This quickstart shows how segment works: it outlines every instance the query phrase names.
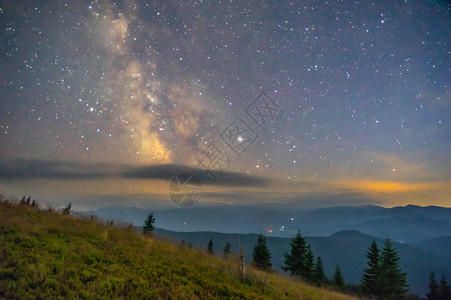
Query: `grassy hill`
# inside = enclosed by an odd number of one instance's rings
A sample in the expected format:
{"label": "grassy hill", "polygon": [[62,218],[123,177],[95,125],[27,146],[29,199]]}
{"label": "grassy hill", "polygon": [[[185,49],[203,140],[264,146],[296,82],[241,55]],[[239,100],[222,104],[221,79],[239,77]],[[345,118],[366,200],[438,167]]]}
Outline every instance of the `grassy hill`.
{"label": "grassy hill", "polygon": [[0,298],[97,298],[101,297],[116,298],[142,298],[225,299],[268,299],[272,298],[305,299],[352,299],[352,297],[328,290],[314,287],[282,276],[271,274],[265,279],[265,274],[249,267],[246,280],[242,279],[237,275],[236,264],[233,260],[225,260],[161,240],[142,236],[129,228],[118,228],[99,223],[95,220],[83,219],[50,211],[43,211],[27,205],[21,205],[2,200],[0,204]]}

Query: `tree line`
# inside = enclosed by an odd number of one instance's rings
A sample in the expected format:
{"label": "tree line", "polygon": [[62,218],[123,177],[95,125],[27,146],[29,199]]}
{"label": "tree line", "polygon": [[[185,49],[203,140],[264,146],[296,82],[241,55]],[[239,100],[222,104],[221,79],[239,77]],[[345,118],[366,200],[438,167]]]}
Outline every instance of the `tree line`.
{"label": "tree line", "polygon": [[[377,244],[373,241],[368,250],[368,266],[364,271],[362,279],[362,289],[367,296],[371,296],[381,299],[395,299],[402,298],[406,293],[406,273],[402,272],[399,266],[399,256],[390,239],[386,238],[382,251],[380,252]],[[295,237],[290,240],[290,251],[284,253],[284,264],[281,269],[294,277],[318,286],[332,286],[343,292],[347,292],[347,286],[343,276],[339,265],[336,266],[333,277],[329,280],[324,271],[324,267],[321,256],[315,256],[305,237],[304,238],[299,230]],[[258,269],[265,271],[272,271],[271,253],[267,247],[266,236],[260,233],[253,249],[252,258],[252,264]],[[223,250],[223,256],[226,257],[230,255],[231,251],[231,246],[228,241]],[[213,241],[210,237],[207,247],[207,253],[214,254],[213,249]]]}
{"label": "tree line", "polygon": [[440,281],[440,285],[438,284],[434,273],[432,272],[429,276],[429,281],[428,286],[429,290],[427,294],[427,299],[430,300],[451,300],[451,290],[449,285],[444,275],[443,274]]}
{"label": "tree line", "polygon": [[[384,242],[382,249],[380,249],[375,241],[372,241],[367,251],[367,266],[363,271],[363,275],[361,279],[361,283],[354,292],[364,295],[371,298],[382,299],[419,299],[419,297],[411,293],[407,293],[406,273],[402,271],[399,265],[400,256],[395,249],[391,240],[388,237]],[[338,264],[331,279],[327,278],[321,256],[314,256],[311,247],[299,231],[295,237],[290,240],[290,251],[284,253],[284,263],[282,269],[294,277],[304,281],[321,287],[326,286],[331,286],[343,292],[349,291]],[[266,236],[260,233],[253,249],[252,258],[252,264],[258,269],[269,272],[272,272],[271,253],[267,247],[266,240]],[[437,283],[434,273],[430,273],[429,291],[426,296],[428,300],[451,300],[451,295],[450,288],[444,276],[441,277],[440,284]],[[223,250],[223,257],[226,258],[231,255],[231,245],[228,241]],[[211,237],[207,245],[207,253],[214,255],[213,246],[213,241]]]}

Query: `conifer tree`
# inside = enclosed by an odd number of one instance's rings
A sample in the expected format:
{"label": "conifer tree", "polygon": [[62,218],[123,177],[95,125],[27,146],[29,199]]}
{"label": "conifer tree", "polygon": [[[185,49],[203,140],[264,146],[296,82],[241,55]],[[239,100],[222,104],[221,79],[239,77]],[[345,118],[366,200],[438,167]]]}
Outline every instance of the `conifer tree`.
{"label": "conifer tree", "polygon": [[64,214],[69,215],[71,210],[71,203],[70,203],[63,209],[62,214]]}
{"label": "conifer tree", "polygon": [[310,282],[314,282],[315,278],[314,270],[315,266],[314,257],[313,253],[312,253],[310,245],[307,244],[306,266],[305,277],[306,281]]}
{"label": "conifer tree", "polygon": [[338,264],[337,266],[334,273],[333,280],[334,285],[342,291],[344,291],[346,290],[346,286],[345,281],[342,275],[341,270]]}
{"label": "conifer tree", "polygon": [[361,282],[365,293],[378,296],[380,291],[378,287],[380,270],[379,259],[379,250],[377,245],[375,241],[373,240],[367,252],[367,256],[368,260],[367,264],[368,266],[365,270]]}
{"label": "conifer tree", "polygon": [[436,280],[435,275],[434,273],[431,273],[429,277],[429,284],[428,282],[429,291],[426,295],[428,300],[439,300],[439,287]]}
{"label": "conifer tree", "polygon": [[266,243],[266,238],[261,232],[258,238],[255,247],[254,245],[253,254],[253,262],[257,268],[262,270],[266,270],[270,269],[272,265],[270,261],[271,257],[271,254],[268,249]]}
{"label": "conifer tree", "polygon": [[228,242],[227,242],[223,250],[223,256],[224,258],[228,258],[230,256],[231,252],[231,244]]}
{"label": "conifer tree", "polygon": [[151,234],[154,230],[155,229],[154,226],[155,219],[153,215],[153,213],[150,213],[145,221],[143,228],[143,234]]}
{"label": "conifer tree", "polygon": [[210,238],[210,239],[207,246],[207,253],[211,255],[215,254],[214,253],[213,244],[212,238]]}
{"label": "conifer tree", "polygon": [[450,287],[444,275],[443,274],[440,281],[439,294],[439,299],[442,300],[451,300],[451,292]]}
{"label": "conifer tree", "polygon": [[402,297],[405,293],[405,287],[407,287],[406,280],[406,273],[403,273],[399,266],[399,260],[400,258],[397,251],[395,250],[391,241],[388,237],[384,243],[384,247],[382,250],[380,260],[380,273],[379,280],[378,284],[380,288],[380,296],[385,299],[397,297],[398,298]]}
{"label": "conifer tree", "polygon": [[305,280],[306,271],[307,249],[307,244],[305,238],[301,234],[299,230],[297,235],[291,239],[290,246],[290,253],[284,252],[284,266],[281,268],[285,271],[288,272],[292,275],[297,276],[302,276]]}
{"label": "conifer tree", "polygon": [[326,284],[327,282],[327,278],[324,272],[324,268],[321,256],[317,256],[317,257],[314,270],[314,281],[318,286],[322,286]]}

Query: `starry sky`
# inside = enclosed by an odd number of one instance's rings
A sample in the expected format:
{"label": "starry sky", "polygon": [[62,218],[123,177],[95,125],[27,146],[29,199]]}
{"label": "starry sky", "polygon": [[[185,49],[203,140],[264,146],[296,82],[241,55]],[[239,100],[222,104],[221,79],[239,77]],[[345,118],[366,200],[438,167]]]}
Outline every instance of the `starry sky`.
{"label": "starry sky", "polygon": [[[216,179],[202,178],[203,189],[202,205],[220,202],[229,204],[270,203],[305,206],[375,204],[389,207],[410,204],[451,206],[451,105],[450,82],[451,5],[446,1],[201,1],[132,1],[32,1],[0,0],[0,192],[17,196],[30,194],[39,199],[62,205],[72,201],[75,208],[88,209],[111,205],[134,205],[144,207],[172,207],[167,194],[169,178],[184,170],[216,172]],[[238,152],[224,140],[236,122],[243,122],[254,139]],[[247,108],[262,95],[274,110],[267,109],[264,126],[252,119]],[[249,138],[241,131],[237,141],[247,143]],[[214,150],[218,150],[215,162],[205,167],[205,158],[211,163]]]}

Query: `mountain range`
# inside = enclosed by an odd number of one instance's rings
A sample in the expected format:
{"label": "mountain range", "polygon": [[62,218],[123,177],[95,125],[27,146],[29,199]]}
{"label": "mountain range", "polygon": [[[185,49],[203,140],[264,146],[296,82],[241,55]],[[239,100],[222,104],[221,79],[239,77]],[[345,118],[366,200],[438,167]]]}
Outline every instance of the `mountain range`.
{"label": "mountain range", "polygon": [[[230,242],[235,253],[239,245],[245,249],[249,260],[259,232],[267,236],[268,247],[272,254],[273,269],[282,272],[280,267],[283,263],[283,253],[289,250],[290,238],[299,230],[307,239],[315,255],[322,255],[326,274],[331,277],[337,264],[341,267],[344,278],[349,283],[359,283],[366,264],[366,251],[373,239],[382,247],[384,238],[392,238],[401,257],[400,265],[404,272],[408,273],[407,278],[411,291],[423,296],[427,289],[428,276],[432,271],[438,276],[444,275],[450,281],[451,275],[451,208],[437,207],[433,206],[425,207],[410,205],[402,207],[387,208],[376,206],[362,206],[356,207],[344,206],[313,209],[296,209],[274,205],[250,206],[215,205],[217,206],[201,206],[183,209],[152,210],[156,220],[156,234],[172,239],[177,242],[184,240],[186,244],[191,243],[196,247],[205,248],[209,239],[213,239],[216,252],[220,254],[226,242]],[[93,214],[106,219],[113,219],[118,222],[130,223],[141,227],[150,210],[134,207],[111,206],[83,213]]]}
{"label": "mountain range", "polygon": [[[433,206],[425,207],[410,205],[402,207],[387,208],[376,206],[362,206],[356,207],[344,206],[314,209],[297,209],[275,205],[252,206],[215,205],[217,206],[201,206],[184,209],[170,209],[153,211],[158,227],[174,231],[211,231],[227,233],[256,233],[263,232],[268,236],[291,237],[300,229],[303,234],[310,236],[328,236],[340,231],[349,230],[356,230],[380,238],[389,237],[396,241],[417,245],[425,240],[447,236],[451,236],[451,208],[437,207]],[[87,212],[104,218],[118,220],[138,226],[142,225],[150,210],[134,207],[111,206]]]}

